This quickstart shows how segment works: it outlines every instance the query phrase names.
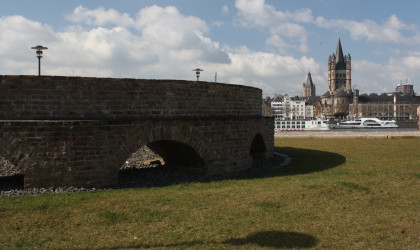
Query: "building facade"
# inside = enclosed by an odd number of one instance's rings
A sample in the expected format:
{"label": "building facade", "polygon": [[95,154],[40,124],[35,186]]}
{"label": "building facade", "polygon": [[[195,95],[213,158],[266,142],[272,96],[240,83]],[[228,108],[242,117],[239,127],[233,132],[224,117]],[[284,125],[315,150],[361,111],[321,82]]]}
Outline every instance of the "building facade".
{"label": "building facade", "polygon": [[281,96],[276,96],[271,103],[272,115],[275,119],[285,120],[288,119],[293,119],[302,120],[306,118],[305,100],[294,100],[286,94],[287,95]]}
{"label": "building facade", "polygon": [[290,103],[291,106],[290,119],[302,120],[305,119],[305,101],[303,100],[292,100]]}
{"label": "building facade", "polygon": [[395,92],[397,92],[401,93],[405,95],[409,95],[414,96],[414,90],[413,85],[412,85],[407,82],[405,83],[407,84],[401,84],[403,83],[398,84],[395,89]]}
{"label": "building facade", "polygon": [[312,119],[316,118],[316,110],[314,105],[306,105],[305,103],[305,118],[308,119]]}
{"label": "building facade", "polygon": [[271,102],[271,110],[272,116],[276,119],[284,119],[285,117],[285,110],[284,101],[283,103],[284,98],[280,96],[276,96]]}
{"label": "building facade", "polygon": [[413,120],[417,119],[416,109],[420,104],[400,103],[396,104],[396,111],[394,116],[394,103],[357,103],[355,104],[349,104],[349,111],[350,113],[349,118],[354,119],[365,117],[373,117],[377,118],[381,120],[391,120],[402,121]]}

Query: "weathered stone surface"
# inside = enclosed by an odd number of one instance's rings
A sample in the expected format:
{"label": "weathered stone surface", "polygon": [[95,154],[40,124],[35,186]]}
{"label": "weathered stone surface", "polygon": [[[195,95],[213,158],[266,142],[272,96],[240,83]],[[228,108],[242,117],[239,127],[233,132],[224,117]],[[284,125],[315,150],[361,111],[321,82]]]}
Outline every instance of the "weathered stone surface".
{"label": "weathered stone surface", "polygon": [[272,118],[261,117],[261,90],[249,87],[216,83],[194,82],[167,80],[150,80],[62,77],[0,76],[0,154],[24,174],[25,187],[60,186],[112,185],[118,181],[118,171],[131,154],[146,145],[159,154],[165,161],[182,164],[188,169],[208,175],[237,171],[252,167],[252,158],[272,157],[274,141],[274,124]]}
{"label": "weathered stone surface", "polygon": [[47,76],[38,77],[28,76],[0,76],[0,119],[5,120],[79,120],[83,119],[100,120],[138,120],[181,117],[238,116],[261,116],[261,90],[252,87],[214,83],[176,80],[119,79],[103,78],[69,77]]}

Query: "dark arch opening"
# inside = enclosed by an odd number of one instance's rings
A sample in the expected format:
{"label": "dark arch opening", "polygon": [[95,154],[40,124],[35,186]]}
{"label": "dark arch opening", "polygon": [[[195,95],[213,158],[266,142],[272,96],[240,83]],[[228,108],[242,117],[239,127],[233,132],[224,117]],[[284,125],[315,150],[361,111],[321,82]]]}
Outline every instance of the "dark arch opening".
{"label": "dark arch opening", "polygon": [[175,165],[179,167],[188,168],[201,169],[204,165],[204,161],[193,148],[186,144],[174,141],[166,140],[160,140],[162,141],[157,141],[147,144],[147,147],[157,154],[163,158],[165,164]]}
{"label": "dark arch opening", "polygon": [[161,186],[185,182],[187,180],[197,180],[205,177],[205,162],[193,148],[186,144],[169,140],[162,140],[149,143],[135,152],[128,158],[120,169],[119,174],[119,185],[126,187],[135,187]]}
{"label": "dark arch opening", "polygon": [[253,139],[252,143],[251,144],[250,153],[253,158],[259,159],[263,159],[265,158],[266,148],[264,141],[264,140],[261,134],[257,134]]}
{"label": "dark arch opening", "polygon": [[250,153],[253,159],[253,161],[258,160],[264,160],[265,158],[266,148],[264,140],[261,134],[257,134],[253,139],[251,144]]}

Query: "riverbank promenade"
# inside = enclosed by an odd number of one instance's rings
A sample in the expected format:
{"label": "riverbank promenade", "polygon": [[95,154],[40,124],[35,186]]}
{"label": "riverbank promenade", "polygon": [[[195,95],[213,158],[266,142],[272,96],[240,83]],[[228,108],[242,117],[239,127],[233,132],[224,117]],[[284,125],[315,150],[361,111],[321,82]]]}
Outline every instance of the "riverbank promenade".
{"label": "riverbank promenade", "polygon": [[420,138],[420,131],[418,130],[409,131],[399,130],[390,129],[385,131],[384,130],[378,131],[374,130],[366,131],[367,130],[361,131],[355,130],[347,131],[340,130],[324,131],[281,131],[275,133],[275,138],[336,138],[389,138],[387,139],[396,138]]}

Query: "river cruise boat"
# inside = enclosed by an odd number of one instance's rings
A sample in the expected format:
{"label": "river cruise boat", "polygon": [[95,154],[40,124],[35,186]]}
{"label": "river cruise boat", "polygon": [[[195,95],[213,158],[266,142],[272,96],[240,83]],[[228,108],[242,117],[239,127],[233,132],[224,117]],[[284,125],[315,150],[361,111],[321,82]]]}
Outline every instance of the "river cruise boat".
{"label": "river cruise boat", "polygon": [[325,130],[329,130],[328,121],[326,120],[285,120],[275,119],[275,131],[304,131]]}
{"label": "river cruise boat", "polygon": [[387,120],[383,121],[376,118],[362,118],[360,119],[340,122],[336,124],[330,124],[330,127],[334,129],[349,129],[360,128],[364,129],[373,128],[398,128],[398,126],[394,120]]}

